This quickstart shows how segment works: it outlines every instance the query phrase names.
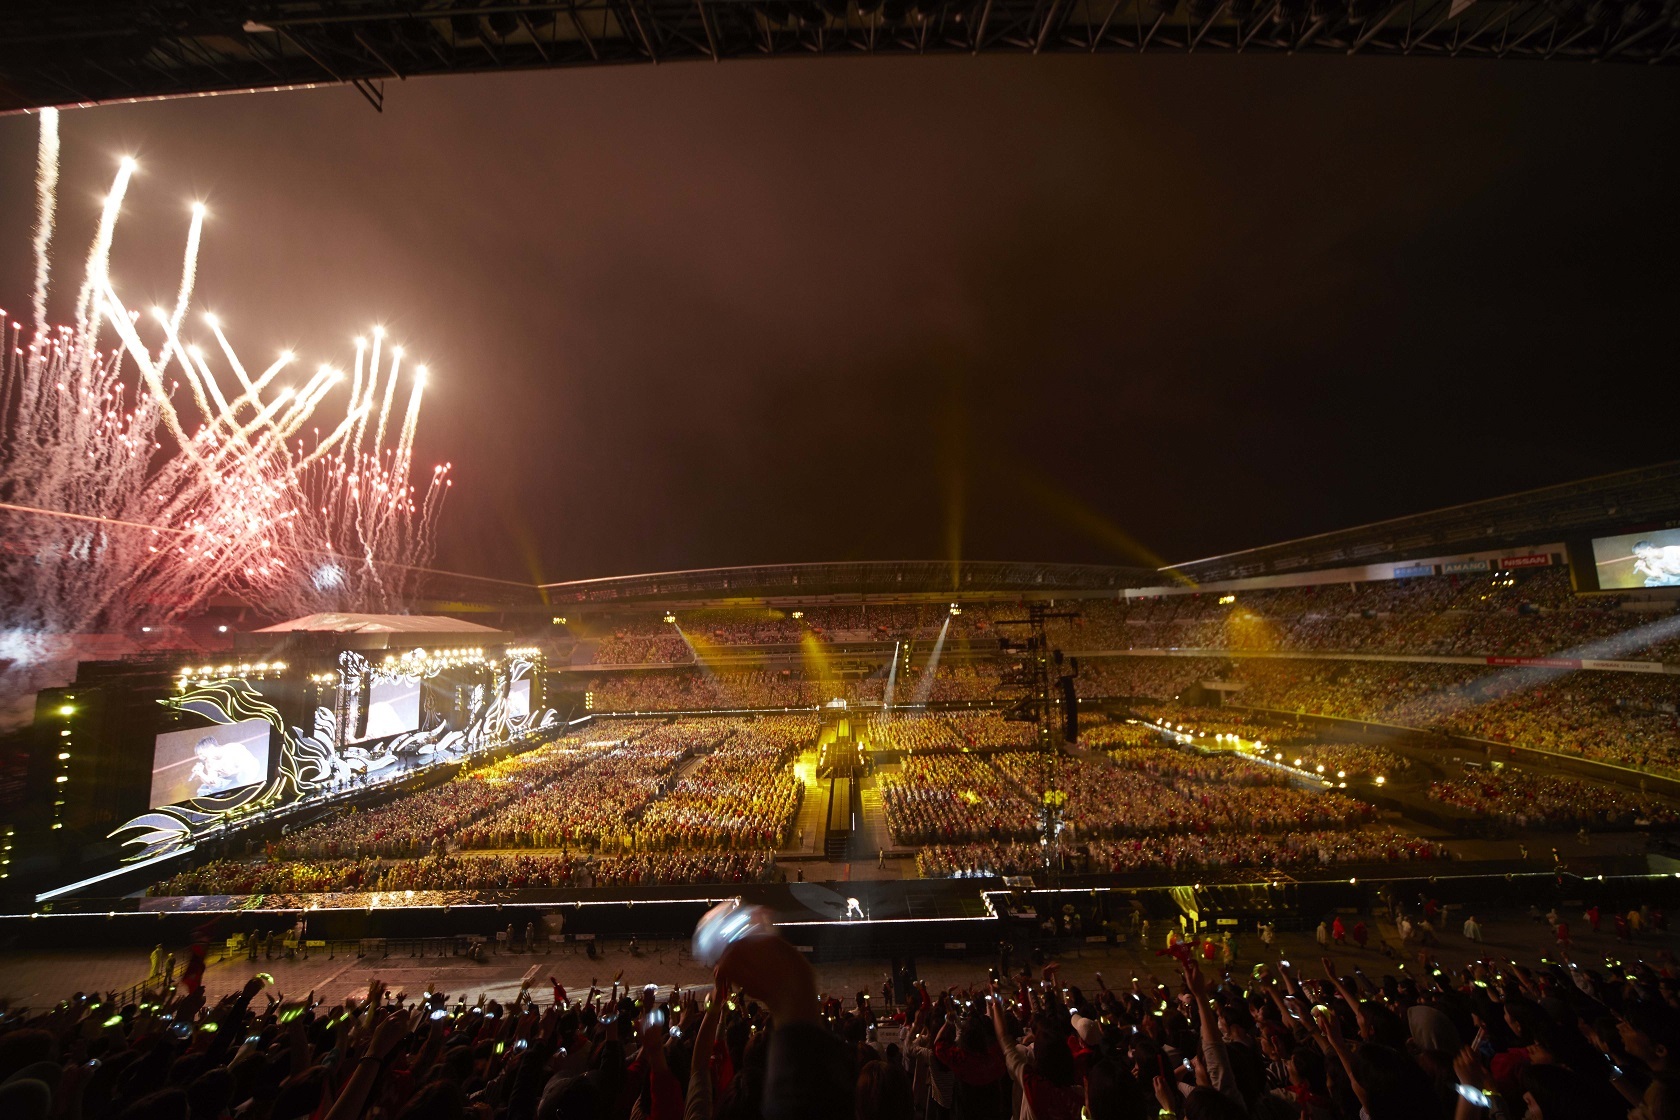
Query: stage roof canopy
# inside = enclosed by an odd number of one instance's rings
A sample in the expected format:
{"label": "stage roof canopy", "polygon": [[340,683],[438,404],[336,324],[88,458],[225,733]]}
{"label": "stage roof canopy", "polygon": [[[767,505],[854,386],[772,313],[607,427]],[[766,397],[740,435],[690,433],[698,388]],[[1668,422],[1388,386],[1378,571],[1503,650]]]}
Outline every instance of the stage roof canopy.
{"label": "stage roof canopy", "polygon": [[297,633],[386,634],[432,635],[436,634],[499,635],[505,632],[490,627],[442,615],[404,615],[336,613],[317,613],[262,628],[254,632],[264,634]]}

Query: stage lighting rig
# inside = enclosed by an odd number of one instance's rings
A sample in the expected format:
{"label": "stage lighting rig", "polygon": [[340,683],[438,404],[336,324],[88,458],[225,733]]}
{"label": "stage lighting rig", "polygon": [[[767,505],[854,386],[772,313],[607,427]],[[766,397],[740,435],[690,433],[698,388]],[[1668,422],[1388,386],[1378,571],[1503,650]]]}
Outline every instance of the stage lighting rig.
{"label": "stage lighting rig", "polygon": [[[1077,700],[1072,687],[1072,678],[1077,675],[1077,664],[1073,665],[1071,674],[1062,672],[1062,655],[1060,649],[1053,652],[1056,672],[1053,680],[1051,663],[1052,653],[1045,628],[1046,620],[1079,618],[1078,612],[1050,610],[1045,602],[1027,603],[1027,618],[994,620],[997,627],[1024,626],[1029,629],[1021,672],[1028,692],[1005,716],[1006,720],[1037,723],[1039,749],[1056,750],[1063,741],[1077,739]],[[1062,709],[1058,720],[1058,705]]]}

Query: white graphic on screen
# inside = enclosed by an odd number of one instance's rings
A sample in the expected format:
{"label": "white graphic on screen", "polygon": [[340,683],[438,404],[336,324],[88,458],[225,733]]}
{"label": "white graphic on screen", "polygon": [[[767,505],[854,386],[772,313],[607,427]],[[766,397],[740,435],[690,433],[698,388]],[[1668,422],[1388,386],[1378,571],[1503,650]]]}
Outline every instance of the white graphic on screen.
{"label": "white graphic on screen", "polygon": [[231,724],[165,733],[156,737],[150,801],[153,807],[218,795],[241,787],[262,783],[267,777],[271,724],[260,718]]}
{"label": "white graphic on screen", "polygon": [[1593,539],[1592,545],[1599,586],[1603,589],[1680,586],[1680,530],[1660,530],[1651,532]]}
{"label": "white graphic on screen", "polygon": [[529,678],[513,681],[509,688],[507,703],[508,718],[515,720],[529,717],[531,702],[531,682]]}
{"label": "white graphic on screen", "polygon": [[375,679],[369,693],[366,732],[352,741],[361,742],[415,730],[419,727],[421,684],[418,678],[396,678],[388,680]]}

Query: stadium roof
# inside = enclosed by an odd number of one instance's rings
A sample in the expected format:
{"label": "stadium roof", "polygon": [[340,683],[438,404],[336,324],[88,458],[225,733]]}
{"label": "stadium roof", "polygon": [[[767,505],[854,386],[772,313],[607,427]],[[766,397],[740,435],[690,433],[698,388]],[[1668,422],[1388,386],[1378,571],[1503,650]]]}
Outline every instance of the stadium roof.
{"label": "stadium roof", "polygon": [[0,111],[243,90],[351,83],[378,109],[388,80],[439,74],[739,58],[941,54],[1235,51],[1669,63],[1680,61],[1680,35],[1671,4],[1653,0],[1078,0],[411,0],[13,0],[0,6]]}
{"label": "stadium roof", "polygon": [[984,561],[851,561],[746,566],[648,574],[543,584],[540,589],[551,604],[723,600],[752,597],[809,600],[827,596],[913,597],[968,596],[981,591],[1011,595],[1112,594],[1128,586],[1143,586],[1159,579],[1154,569],[1103,565]]}
{"label": "stadium roof", "polygon": [[[787,604],[832,599],[887,599],[1091,597],[1188,581],[1203,584],[1277,574],[1364,565],[1559,541],[1650,528],[1680,515],[1680,460],[1407,516],[1154,569],[1100,564],[964,561],[954,568],[949,560],[828,562],[756,565],[641,574],[536,584],[427,571],[420,593],[428,611],[564,614],[567,607],[648,604],[688,605],[764,601]],[[402,624],[425,616],[318,616],[392,619]]]}
{"label": "stadium roof", "polygon": [[503,632],[487,626],[441,615],[413,615],[317,613],[258,629],[255,633],[269,634],[288,633],[387,634],[427,635],[436,634],[497,635]]}
{"label": "stadium roof", "polygon": [[1205,583],[1290,572],[1418,558],[1456,551],[1473,551],[1640,529],[1680,513],[1680,460],[1446,508],[1165,567],[1161,571]]}

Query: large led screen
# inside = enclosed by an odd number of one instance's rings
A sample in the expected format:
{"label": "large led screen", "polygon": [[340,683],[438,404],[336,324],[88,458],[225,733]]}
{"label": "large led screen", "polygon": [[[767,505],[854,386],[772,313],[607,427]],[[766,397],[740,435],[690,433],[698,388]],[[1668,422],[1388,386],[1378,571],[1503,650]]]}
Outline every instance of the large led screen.
{"label": "large led screen", "polygon": [[520,719],[526,717],[530,714],[531,702],[531,681],[529,677],[512,682],[509,689],[507,705],[507,714],[510,719]]}
{"label": "large led screen", "polygon": [[1593,539],[1592,545],[1599,589],[1614,589],[1680,586],[1680,528]]}
{"label": "large led screen", "polygon": [[231,724],[163,733],[156,737],[150,801],[153,807],[175,804],[194,798],[212,796],[267,780],[271,725],[266,720],[252,719]]}
{"label": "large led screen", "polygon": [[370,690],[365,733],[355,739],[359,742],[393,735],[415,730],[419,727],[420,715],[421,684],[419,678],[399,678],[392,680],[376,680]]}

